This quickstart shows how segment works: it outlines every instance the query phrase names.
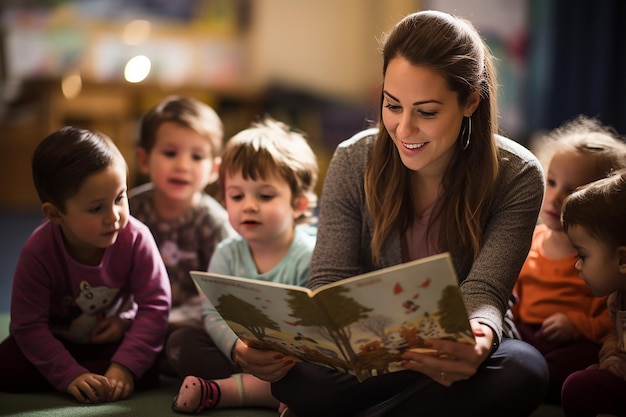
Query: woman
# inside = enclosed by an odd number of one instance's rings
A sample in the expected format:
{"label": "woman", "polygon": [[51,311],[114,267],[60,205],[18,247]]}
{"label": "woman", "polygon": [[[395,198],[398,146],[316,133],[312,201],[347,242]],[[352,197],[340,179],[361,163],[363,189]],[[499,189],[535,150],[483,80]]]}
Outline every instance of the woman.
{"label": "woman", "polygon": [[383,41],[383,82],[379,127],[359,133],[338,147],[327,172],[321,200],[318,241],[312,258],[310,288],[374,270],[450,250],[476,341],[476,346],[441,340],[428,340],[432,347],[446,353],[446,359],[407,351],[403,357],[405,371],[370,378],[360,383],[352,376],[310,364],[295,362],[274,352],[259,352],[238,342],[234,357],[239,364],[259,377],[273,382],[273,394],[290,408],[284,415],[313,416],[389,415],[394,416],[462,415],[469,416],[527,416],[540,404],[546,387],[548,369],[542,356],[526,342],[504,337],[514,330],[504,324],[512,289],[528,250],[544,192],[543,175],[538,161],[527,149],[497,134],[496,78],[490,52],[471,23],[441,12],[427,11],[410,14],[399,22]]}

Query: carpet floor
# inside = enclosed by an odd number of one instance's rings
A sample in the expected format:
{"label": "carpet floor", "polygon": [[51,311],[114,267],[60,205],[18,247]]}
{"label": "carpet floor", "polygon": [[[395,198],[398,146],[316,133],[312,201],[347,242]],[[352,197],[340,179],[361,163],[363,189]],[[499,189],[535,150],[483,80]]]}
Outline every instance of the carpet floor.
{"label": "carpet floor", "polygon": [[[30,394],[16,394],[0,393],[0,416],[33,417],[92,417],[101,416],[124,417],[150,417],[183,416],[171,410],[171,403],[178,390],[179,384],[177,380],[164,378],[160,387],[154,390],[134,393],[130,399],[114,403],[91,405],[78,404],[70,397],[54,392]],[[29,235],[41,220],[41,212],[35,211],[26,213],[14,211],[0,210],[0,267],[3,272],[0,275],[0,341],[8,335],[9,311],[12,277],[21,247]],[[266,409],[224,409],[210,411],[211,417],[278,417],[277,411]],[[529,417],[565,417],[560,407],[550,405],[542,405]]]}
{"label": "carpet floor", "polygon": [[[129,399],[113,403],[90,405],[79,404],[71,397],[55,392],[19,394],[7,393],[0,393],[0,416],[29,417],[95,417],[99,416],[116,417],[158,417],[175,416],[180,417],[184,415],[171,410],[171,403],[179,388],[179,382],[172,378],[163,377],[159,387],[153,390],[134,393]],[[211,410],[210,417],[278,417],[278,410],[250,408],[242,408],[240,409],[233,409]],[[4,340],[8,333],[9,315],[3,312],[0,316],[0,340]]]}

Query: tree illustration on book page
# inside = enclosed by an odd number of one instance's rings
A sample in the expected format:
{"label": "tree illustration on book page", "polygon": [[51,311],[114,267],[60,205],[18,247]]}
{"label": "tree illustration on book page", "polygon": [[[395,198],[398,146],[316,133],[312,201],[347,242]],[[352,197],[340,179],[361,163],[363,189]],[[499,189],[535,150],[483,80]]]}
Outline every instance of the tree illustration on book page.
{"label": "tree illustration on book page", "polygon": [[447,333],[454,334],[464,333],[473,338],[473,334],[468,329],[467,313],[458,287],[454,286],[446,286],[442,292],[442,296],[438,303],[438,307],[440,312],[440,317],[439,324]]}
{"label": "tree illustration on book page", "polygon": [[307,295],[295,291],[288,293],[290,297],[287,301],[293,313],[289,315],[299,320],[299,324],[303,326],[316,326],[324,336],[335,343],[341,350],[346,359],[353,358],[355,354],[350,342],[351,337],[350,326],[367,316],[372,309],[363,306],[351,297],[344,294],[350,291],[344,287],[333,287],[318,295],[316,299],[319,303],[332,317],[332,323],[328,315],[321,313],[314,307]]}
{"label": "tree illustration on book page", "polygon": [[257,307],[233,295],[223,295],[218,299],[218,303],[215,307],[224,320],[231,321],[239,324],[247,329],[259,340],[263,340],[266,333],[266,329],[280,330],[280,326],[276,322],[271,319]]}
{"label": "tree illustration on book page", "polygon": [[380,338],[384,337],[386,332],[386,328],[392,323],[392,319],[387,316],[382,315],[378,314],[379,315],[371,315],[360,321],[359,320],[358,326],[361,330],[369,332]]}

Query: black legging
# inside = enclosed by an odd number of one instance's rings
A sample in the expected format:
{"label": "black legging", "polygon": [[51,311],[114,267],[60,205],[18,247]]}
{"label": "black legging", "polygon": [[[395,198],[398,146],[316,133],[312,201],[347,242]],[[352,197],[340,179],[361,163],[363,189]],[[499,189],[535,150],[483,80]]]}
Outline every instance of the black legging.
{"label": "black legging", "polygon": [[365,416],[370,417],[386,415],[396,417],[433,416],[520,417],[530,415],[540,404],[547,388],[548,372],[545,360],[537,350],[525,342],[513,339],[504,339],[496,352],[481,366],[476,375],[468,380],[456,382],[450,387],[444,387],[423,374],[411,371],[403,371],[370,378],[360,382],[353,376],[319,366],[303,363],[298,364],[281,380],[272,384],[273,395],[288,406],[298,417],[332,417]]}
{"label": "black legging", "polygon": [[182,327],[172,332],[168,338],[166,343],[165,352],[170,366],[179,377],[183,378],[188,375],[198,376],[205,379],[217,379],[226,378],[235,373],[242,373],[241,369],[228,358],[217,348],[204,328],[196,327]]}

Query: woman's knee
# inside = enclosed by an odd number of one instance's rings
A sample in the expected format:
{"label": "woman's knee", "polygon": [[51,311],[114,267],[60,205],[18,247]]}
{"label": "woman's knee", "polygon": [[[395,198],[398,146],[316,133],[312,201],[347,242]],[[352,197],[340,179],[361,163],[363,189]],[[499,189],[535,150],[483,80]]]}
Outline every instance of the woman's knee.
{"label": "woman's knee", "polygon": [[487,367],[495,366],[496,368],[501,367],[501,372],[495,372],[497,383],[493,386],[498,386],[507,391],[506,396],[511,399],[517,396],[519,401],[530,405],[534,403],[539,404],[543,399],[548,388],[549,374],[547,363],[541,353],[528,343],[512,339],[505,339],[496,353],[488,360]]}

